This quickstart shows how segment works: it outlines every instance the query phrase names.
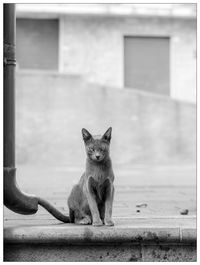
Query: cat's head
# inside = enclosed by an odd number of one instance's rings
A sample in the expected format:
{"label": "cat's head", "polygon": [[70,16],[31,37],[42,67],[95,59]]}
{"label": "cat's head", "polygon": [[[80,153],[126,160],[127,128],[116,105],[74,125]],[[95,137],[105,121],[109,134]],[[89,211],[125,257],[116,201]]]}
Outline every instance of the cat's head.
{"label": "cat's head", "polygon": [[89,159],[90,159],[96,162],[100,162],[107,158],[109,155],[109,149],[111,137],[112,128],[111,127],[102,135],[104,136],[92,136],[87,130],[83,128],[82,130],[82,134],[85,145],[86,153]]}

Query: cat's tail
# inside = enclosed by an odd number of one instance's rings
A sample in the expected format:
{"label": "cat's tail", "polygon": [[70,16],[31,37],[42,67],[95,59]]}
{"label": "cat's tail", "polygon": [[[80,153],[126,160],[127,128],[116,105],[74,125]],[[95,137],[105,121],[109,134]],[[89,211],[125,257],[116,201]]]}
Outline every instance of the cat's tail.
{"label": "cat's tail", "polygon": [[70,223],[70,219],[69,216],[67,216],[63,214],[58,210],[51,204],[47,201],[46,200],[39,197],[38,200],[38,204],[40,204],[42,206],[51,214],[57,219],[60,221],[64,222],[65,223]]}

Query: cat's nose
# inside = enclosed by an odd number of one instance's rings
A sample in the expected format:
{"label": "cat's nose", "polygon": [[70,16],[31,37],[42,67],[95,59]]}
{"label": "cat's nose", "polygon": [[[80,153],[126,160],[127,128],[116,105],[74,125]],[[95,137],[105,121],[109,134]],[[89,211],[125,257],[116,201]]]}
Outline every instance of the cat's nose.
{"label": "cat's nose", "polygon": [[100,155],[96,155],[97,161],[100,157]]}

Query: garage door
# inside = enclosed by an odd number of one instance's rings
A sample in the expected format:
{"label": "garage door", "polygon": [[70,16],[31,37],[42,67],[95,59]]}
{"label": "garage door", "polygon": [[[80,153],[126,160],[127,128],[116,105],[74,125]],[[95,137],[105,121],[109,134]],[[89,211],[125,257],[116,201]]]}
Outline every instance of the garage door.
{"label": "garage door", "polygon": [[17,19],[16,26],[16,56],[18,67],[22,69],[44,69],[57,70],[58,68],[58,19]]}
{"label": "garage door", "polygon": [[169,95],[170,93],[170,87],[169,60],[169,47],[170,39],[166,37],[136,37],[128,36],[124,38],[124,73],[125,87],[133,88],[155,93]]}

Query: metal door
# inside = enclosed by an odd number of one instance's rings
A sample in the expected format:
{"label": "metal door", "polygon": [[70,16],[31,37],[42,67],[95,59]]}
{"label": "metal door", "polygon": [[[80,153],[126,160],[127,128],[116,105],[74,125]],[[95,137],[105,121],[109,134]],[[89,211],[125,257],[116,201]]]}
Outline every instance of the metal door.
{"label": "metal door", "polygon": [[16,26],[17,28],[16,41],[17,45],[16,54],[17,61],[19,68],[24,69],[29,69],[58,70],[58,30],[59,24],[57,19],[29,19],[21,18],[17,20]]}
{"label": "metal door", "polygon": [[124,38],[124,73],[125,87],[133,88],[143,90],[150,92],[168,95],[170,94],[169,58],[169,42],[170,42],[168,37],[135,37],[129,36]]}

